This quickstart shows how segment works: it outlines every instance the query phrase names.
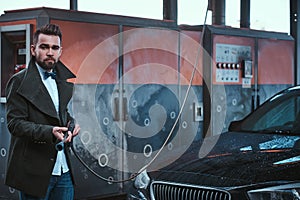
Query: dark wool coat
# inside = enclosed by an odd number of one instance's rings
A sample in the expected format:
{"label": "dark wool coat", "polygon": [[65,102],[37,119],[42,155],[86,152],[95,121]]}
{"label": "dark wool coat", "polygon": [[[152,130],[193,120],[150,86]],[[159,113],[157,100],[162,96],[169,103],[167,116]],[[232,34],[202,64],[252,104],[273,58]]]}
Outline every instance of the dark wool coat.
{"label": "dark wool coat", "polygon": [[[8,158],[5,182],[7,185],[31,195],[41,197],[45,196],[54,165],[56,160],[57,152],[54,145],[58,142],[52,133],[53,126],[66,126],[68,121],[72,118],[67,110],[67,106],[72,96],[73,90],[73,84],[66,81],[70,78],[75,78],[75,76],[66,66],[59,62],[56,67],[57,76],[56,80],[59,94],[59,117],[56,111],[50,96],[40,77],[39,71],[35,65],[35,60],[33,56],[27,68],[11,77],[7,85],[6,91],[7,101],[6,107],[7,115],[7,125],[11,135],[11,139]],[[70,148],[65,148],[65,152],[70,169],[72,173],[69,157],[70,153]]]}

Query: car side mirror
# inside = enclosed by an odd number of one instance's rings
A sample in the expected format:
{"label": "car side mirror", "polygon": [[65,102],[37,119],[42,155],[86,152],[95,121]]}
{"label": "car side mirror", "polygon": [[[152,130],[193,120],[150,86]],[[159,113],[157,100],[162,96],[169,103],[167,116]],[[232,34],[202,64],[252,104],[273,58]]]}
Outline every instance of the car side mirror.
{"label": "car side mirror", "polygon": [[240,130],[240,125],[241,127],[242,120],[238,120],[240,121],[232,121],[229,125],[228,130],[231,131],[236,131]]}

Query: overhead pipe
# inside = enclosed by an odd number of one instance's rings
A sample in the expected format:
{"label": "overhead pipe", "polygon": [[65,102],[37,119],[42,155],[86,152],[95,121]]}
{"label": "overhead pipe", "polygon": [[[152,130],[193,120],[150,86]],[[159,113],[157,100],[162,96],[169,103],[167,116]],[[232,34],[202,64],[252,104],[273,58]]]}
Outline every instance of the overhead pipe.
{"label": "overhead pipe", "polygon": [[177,12],[178,8],[177,4],[177,0],[163,0],[163,19],[166,20],[171,20],[175,22],[177,25]]}
{"label": "overhead pipe", "polygon": [[294,54],[295,76],[294,78],[295,80],[294,84],[296,85],[300,85],[300,4],[299,0],[290,0],[290,32],[291,36],[295,39],[295,49]]}
{"label": "overhead pipe", "polygon": [[70,10],[76,10],[77,11],[78,10],[77,1],[78,0],[70,0]]}
{"label": "overhead pipe", "polygon": [[212,4],[208,7],[211,7],[212,13],[212,25],[225,25],[225,0],[210,0],[210,4]]}
{"label": "overhead pipe", "polygon": [[250,0],[240,0],[240,28],[250,28]]}

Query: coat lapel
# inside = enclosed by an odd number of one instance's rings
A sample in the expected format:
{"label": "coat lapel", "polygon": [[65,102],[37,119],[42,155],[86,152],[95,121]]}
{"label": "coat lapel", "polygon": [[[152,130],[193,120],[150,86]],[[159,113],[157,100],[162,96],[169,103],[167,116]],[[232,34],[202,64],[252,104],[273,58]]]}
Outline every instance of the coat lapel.
{"label": "coat lapel", "polygon": [[68,79],[77,77],[67,68],[67,67],[60,62],[59,61],[56,67],[57,77],[57,79],[56,80],[59,93],[59,99],[60,109],[61,109],[65,110],[69,102],[72,97],[73,92],[73,88],[74,84],[66,81]]}
{"label": "coat lapel", "polygon": [[[42,112],[52,117],[59,119],[53,103],[51,98],[47,90],[42,81],[38,70],[35,64],[35,60],[31,59],[30,63],[29,63],[27,71],[21,85],[18,90],[18,93],[24,97],[29,101],[37,108]],[[59,94],[60,105],[60,109],[65,109],[69,101],[72,96],[73,84],[66,82],[66,78],[73,78],[76,76],[71,72],[60,62],[56,68],[57,74],[57,82]]]}

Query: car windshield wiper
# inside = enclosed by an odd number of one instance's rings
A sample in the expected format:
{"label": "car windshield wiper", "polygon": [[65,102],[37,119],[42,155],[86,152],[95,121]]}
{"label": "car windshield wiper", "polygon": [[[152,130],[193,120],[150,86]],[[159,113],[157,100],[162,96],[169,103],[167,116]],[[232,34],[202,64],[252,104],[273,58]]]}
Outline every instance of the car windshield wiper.
{"label": "car windshield wiper", "polygon": [[286,135],[287,133],[287,135],[292,133],[293,132],[289,129],[279,129],[267,128],[269,129],[266,129],[262,130],[256,132],[258,133],[273,134],[281,134]]}
{"label": "car windshield wiper", "polygon": [[286,135],[290,134],[294,134],[292,133],[295,132],[290,129],[286,129],[272,128],[266,128],[268,129],[256,130],[250,130],[242,129],[244,130],[239,130],[239,132],[250,133],[256,133],[271,134],[284,134],[282,135],[288,134]]}
{"label": "car windshield wiper", "polygon": [[281,134],[291,134],[291,130],[273,130],[274,133]]}

